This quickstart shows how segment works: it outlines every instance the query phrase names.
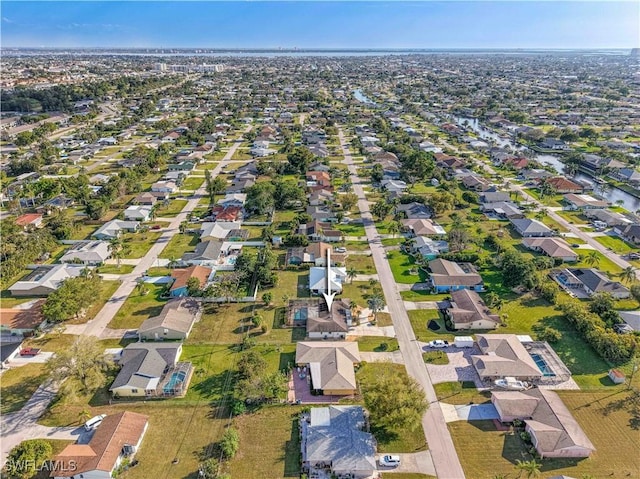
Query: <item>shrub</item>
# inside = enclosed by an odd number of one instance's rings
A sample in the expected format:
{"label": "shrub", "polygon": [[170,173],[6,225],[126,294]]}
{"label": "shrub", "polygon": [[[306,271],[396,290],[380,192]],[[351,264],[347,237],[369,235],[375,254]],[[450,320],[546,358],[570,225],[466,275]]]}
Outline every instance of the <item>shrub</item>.
{"label": "shrub", "polygon": [[537,336],[539,341],[545,341],[551,343],[555,343],[559,341],[562,337],[562,333],[556,329],[550,327],[546,327],[539,332],[538,332]]}
{"label": "shrub", "polygon": [[230,427],[225,431],[219,444],[221,451],[225,458],[229,459],[234,457],[237,452],[239,448],[239,440],[240,440],[238,431],[235,429]]}

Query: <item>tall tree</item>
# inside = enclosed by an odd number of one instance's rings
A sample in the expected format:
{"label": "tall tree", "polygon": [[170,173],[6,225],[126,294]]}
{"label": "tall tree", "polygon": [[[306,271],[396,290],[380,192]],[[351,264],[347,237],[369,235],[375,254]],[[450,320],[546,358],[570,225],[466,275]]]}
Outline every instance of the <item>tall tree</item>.
{"label": "tall tree", "polygon": [[636,276],[637,270],[632,266],[625,268],[620,274],[621,281],[631,284],[637,281],[637,274]]}
{"label": "tall tree", "polygon": [[375,292],[369,296],[367,300],[368,307],[370,308],[374,315],[374,321],[377,321],[377,316],[378,312],[382,310],[386,305],[384,297],[381,293]]}
{"label": "tall tree", "polygon": [[53,452],[51,444],[47,441],[42,439],[33,439],[23,441],[12,449],[8,455],[5,470],[10,477],[23,479],[27,479],[33,477],[40,471],[40,468],[46,460],[50,458]]}

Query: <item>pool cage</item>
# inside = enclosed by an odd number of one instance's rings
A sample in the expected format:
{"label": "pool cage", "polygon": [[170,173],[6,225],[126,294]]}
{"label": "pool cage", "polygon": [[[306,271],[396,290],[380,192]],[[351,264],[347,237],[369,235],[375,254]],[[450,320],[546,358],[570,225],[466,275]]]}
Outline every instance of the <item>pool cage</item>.
{"label": "pool cage", "polygon": [[168,371],[161,382],[158,386],[157,391],[158,396],[181,396],[186,393],[192,374],[192,364],[189,362],[178,362],[175,366]]}
{"label": "pool cage", "polygon": [[540,341],[525,342],[523,345],[543,374],[543,377],[540,381],[541,384],[552,384],[566,381],[571,378],[571,372],[562,361],[548,343]]}

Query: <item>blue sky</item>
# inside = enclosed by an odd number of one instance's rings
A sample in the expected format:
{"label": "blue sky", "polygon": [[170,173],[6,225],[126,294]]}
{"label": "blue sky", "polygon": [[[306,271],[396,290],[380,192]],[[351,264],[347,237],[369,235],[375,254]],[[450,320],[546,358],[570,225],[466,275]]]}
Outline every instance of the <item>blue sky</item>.
{"label": "blue sky", "polygon": [[201,2],[166,1],[120,2],[115,1],[43,2],[10,1],[2,0],[1,5],[1,41],[3,47],[25,46],[30,47],[147,47],[272,48],[276,47],[321,48],[631,48],[640,44],[640,2],[592,1],[557,2],[553,1],[429,1],[413,2],[391,1],[369,2],[269,2],[265,1]]}

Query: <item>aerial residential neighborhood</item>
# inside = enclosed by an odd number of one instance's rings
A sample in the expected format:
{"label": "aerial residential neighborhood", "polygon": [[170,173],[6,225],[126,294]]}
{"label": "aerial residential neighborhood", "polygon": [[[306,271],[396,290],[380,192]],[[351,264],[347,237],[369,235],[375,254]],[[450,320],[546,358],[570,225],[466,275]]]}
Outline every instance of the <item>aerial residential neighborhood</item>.
{"label": "aerial residential neighborhood", "polygon": [[[436,52],[411,49],[390,50],[158,48],[11,47],[3,40],[0,151],[0,353],[0,443],[3,477],[10,478],[370,479],[640,478],[640,148],[640,73],[638,49]],[[3,20],[3,30],[15,28],[12,9]],[[239,7],[202,2],[201,9]],[[121,24],[95,26],[109,32]]]}

